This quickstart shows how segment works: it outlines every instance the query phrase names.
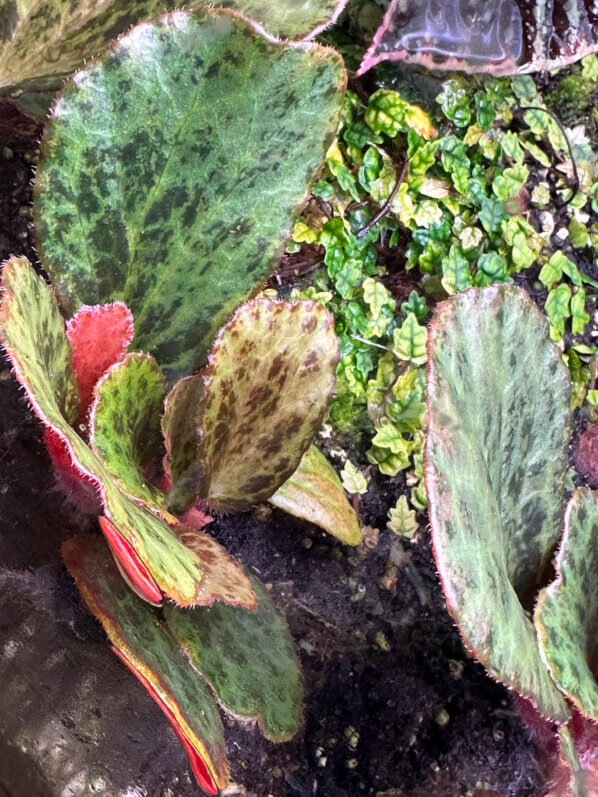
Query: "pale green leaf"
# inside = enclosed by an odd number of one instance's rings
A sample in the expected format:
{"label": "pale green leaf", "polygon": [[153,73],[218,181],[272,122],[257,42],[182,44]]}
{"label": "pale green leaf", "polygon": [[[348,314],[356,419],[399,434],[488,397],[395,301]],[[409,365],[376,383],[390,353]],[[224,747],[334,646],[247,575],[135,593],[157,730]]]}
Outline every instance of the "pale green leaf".
{"label": "pale green leaf", "polygon": [[397,329],[393,330],[393,351],[399,359],[410,361],[415,365],[420,365],[426,362],[427,357],[426,352],[427,330],[425,326],[420,325],[415,314],[410,312],[406,317],[401,327]]}
{"label": "pale green leaf", "polygon": [[[361,543],[362,537],[358,518],[343,492],[343,487],[351,492],[346,485],[344,473],[342,485],[335,470],[322,453],[313,444],[303,456],[297,470],[268,500],[275,506],[295,516],[313,523],[324,529],[345,544],[356,545]],[[358,487],[355,492],[367,492],[367,481],[355,468],[356,473],[350,486]]]}
{"label": "pale green leaf", "polygon": [[387,525],[395,534],[402,536],[408,539],[413,539],[419,527],[416,518],[416,514],[414,510],[409,508],[406,496],[402,495],[398,500],[395,506],[390,509],[388,515],[389,519]]}
{"label": "pale green leaf", "polygon": [[564,479],[567,468],[570,427],[569,404],[572,386],[558,348],[549,339],[547,321],[524,291],[507,285],[474,288],[455,296],[438,306],[430,327],[428,375],[428,421],[425,454],[426,482],[435,555],[449,609],[467,645],[493,676],[534,701],[542,713],[559,720],[566,720],[569,713],[541,658],[534,629],[528,615],[561,531]]}

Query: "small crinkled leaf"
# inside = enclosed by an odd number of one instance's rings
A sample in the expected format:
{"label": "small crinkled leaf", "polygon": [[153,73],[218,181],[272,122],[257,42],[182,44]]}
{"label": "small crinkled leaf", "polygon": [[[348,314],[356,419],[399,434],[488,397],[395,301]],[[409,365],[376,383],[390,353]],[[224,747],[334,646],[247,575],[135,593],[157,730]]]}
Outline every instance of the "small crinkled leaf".
{"label": "small crinkled leaf", "polygon": [[426,327],[419,324],[417,318],[414,313],[409,312],[406,317],[401,327],[393,330],[393,351],[399,359],[409,361],[416,365],[420,365],[426,362],[427,357],[426,350],[427,332]]}
{"label": "small crinkled leaf", "polygon": [[368,489],[368,480],[364,474],[352,463],[350,459],[347,459],[341,471],[341,478],[342,486],[345,491],[353,495],[359,495],[367,493]]}
{"label": "small crinkled leaf", "polygon": [[191,611],[184,611],[170,605],[165,608],[166,620],[171,633],[182,645],[195,669],[204,676],[213,688],[222,707],[236,716],[256,720],[265,736],[272,741],[284,741],[290,739],[298,729],[302,716],[302,690],[299,664],[287,625],[276,609],[265,587],[257,579],[251,578],[252,585],[258,599],[257,608],[253,611],[218,603],[209,608],[196,608]]}
{"label": "small crinkled leaf", "polygon": [[117,653],[140,680],[168,717],[189,753],[195,774],[201,786],[210,794],[215,794],[228,783],[229,771],[222,725],[216,704],[209,688],[191,667],[187,658],[158,614],[125,586],[102,539],[98,537],[80,536],[65,541],[61,552],[68,569],[89,609],[102,624]]}
{"label": "small crinkled leaf", "polygon": [[257,606],[257,599],[249,579],[240,564],[212,537],[201,530],[188,528],[181,525],[174,528],[180,540],[197,555],[202,565],[204,576],[195,602],[195,606],[211,606],[216,600],[235,606],[242,606],[252,610]]}
{"label": "small crinkled leaf", "polygon": [[198,497],[201,468],[198,431],[200,401],[203,395],[203,376],[199,374],[181,379],[166,396],[165,408],[161,423],[166,453],[164,460],[164,469],[171,482],[171,486],[168,496],[168,508],[178,515],[182,514]]}
{"label": "small crinkled leaf", "polygon": [[101,306],[82,306],[67,323],[67,335],[71,345],[73,366],[80,396],[79,423],[86,423],[88,412],[92,402],[94,387],[107,369],[122,359],[126,352],[134,334],[133,317],[127,307],[121,301]]}
{"label": "small crinkled leaf", "polygon": [[592,671],[595,664],[596,644],[596,623],[598,618],[598,494],[582,488],[575,492],[566,509],[564,532],[555,562],[556,579],[540,593],[534,616],[534,620],[543,654],[553,679],[563,692],[585,716],[598,721],[598,684]]}
{"label": "small crinkled leaf", "polygon": [[318,525],[345,544],[358,546],[362,541],[359,521],[355,512],[345,496],[342,484],[335,470],[326,458],[313,444],[303,456],[296,472],[268,499],[273,505],[295,516]]}
{"label": "small crinkled leaf", "polygon": [[560,534],[570,426],[569,404],[571,388],[568,372],[557,347],[549,340],[548,323],[523,290],[506,285],[470,289],[438,305],[431,325],[428,347],[428,422],[425,447],[425,474],[435,555],[450,613],[458,625],[465,642],[492,675],[531,699],[545,715],[563,721],[568,715],[565,704],[540,657],[535,631],[528,614]]}
{"label": "small crinkled leaf", "polygon": [[203,467],[201,494],[212,509],[224,512],[241,511],[269,498],[295,471],[323,420],[334,388],[336,367],[339,357],[339,343],[334,330],[334,319],[324,306],[314,301],[284,302],[261,298],[242,305],[219,334],[210,355],[204,378],[205,390],[201,409],[202,426],[200,437]]}
{"label": "small crinkled leaf", "polygon": [[341,111],[346,75],[340,55],[316,44],[283,44],[267,39],[246,20],[229,11],[212,10],[193,15],[182,11],[136,27],[64,85],[47,125],[36,177],[34,205],[39,253],[68,312],[86,304],[123,300],[135,317],[135,348],[152,353],[173,381],[202,367],[214,335],[238,304],[254,292],[273,269],[283,251],[296,214],[304,202],[336,132]]}
{"label": "small crinkled leaf", "polygon": [[416,517],[415,511],[409,507],[406,495],[401,495],[395,506],[389,509],[387,527],[396,534],[412,540],[419,527]]}
{"label": "small crinkled leaf", "polygon": [[155,515],[122,493],[109,472],[73,428],[71,422],[77,412],[76,391],[70,360],[70,349],[56,299],[50,287],[35,273],[25,258],[9,260],[2,272],[3,299],[0,308],[0,339],[12,363],[19,381],[26,390],[35,411],[44,424],[65,443],[75,469],[88,477],[97,484],[107,516],[118,532],[132,548],[164,594],[181,605],[192,605],[201,583],[202,569],[196,555],[183,545],[162,518]]}
{"label": "small crinkled leaf", "polygon": [[151,509],[164,506],[165,500],[164,494],[151,483],[143,471],[159,454],[161,443],[161,431],[160,422],[164,403],[165,391],[164,378],[154,358],[144,353],[129,353],[123,361],[110,368],[95,387],[95,398],[90,417],[90,444],[94,452],[111,474],[122,491]]}

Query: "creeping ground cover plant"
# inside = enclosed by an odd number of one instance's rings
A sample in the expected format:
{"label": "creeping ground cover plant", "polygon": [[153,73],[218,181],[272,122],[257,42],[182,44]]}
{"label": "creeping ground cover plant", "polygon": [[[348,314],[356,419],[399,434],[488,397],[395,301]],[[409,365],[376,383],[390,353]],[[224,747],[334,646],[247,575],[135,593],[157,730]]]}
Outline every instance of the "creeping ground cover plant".
{"label": "creeping ground cover plant", "polygon": [[[593,672],[597,622],[596,555],[598,540],[598,495],[587,490],[577,490],[565,508],[565,480],[570,429],[571,378],[556,346],[550,341],[547,322],[523,290],[505,285],[468,290],[440,304],[432,320],[428,348],[428,416],[424,465],[434,551],[448,607],[467,646],[492,675],[531,701],[543,716],[561,725],[563,757],[571,770],[568,794],[594,794],[592,767],[597,750],[583,748],[587,720],[598,720],[596,704],[597,683]],[[560,538],[560,548],[551,574],[551,559]],[[582,716],[573,723],[572,706]],[[574,751],[576,742],[581,768]]]}

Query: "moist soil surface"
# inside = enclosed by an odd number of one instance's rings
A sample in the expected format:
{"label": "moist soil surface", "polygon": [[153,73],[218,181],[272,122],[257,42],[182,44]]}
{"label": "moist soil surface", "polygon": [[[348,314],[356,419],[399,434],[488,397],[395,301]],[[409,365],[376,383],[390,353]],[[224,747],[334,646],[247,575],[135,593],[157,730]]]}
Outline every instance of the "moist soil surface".
{"label": "moist soil surface", "polygon": [[[293,741],[278,746],[263,739],[257,729],[225,721],[233,784],[225,793],[280,796],[411,795],[539,795],[545,792],[544,752],[531,737],[506,689],[492,681],[468,655],[446,610],[431,551],[427,526],[423,523],[414,543],[402,542],[386,527],[387,511],[404,489],[402,477],[371,482],[368,493],[360,498],[361,523],[379,530],[378,540],[357,549],[345,548],[324,533],[281,512],[264,510],[216,519],[208,529],[266,583],[289,624],[301,661],[305,691],[305,723]],[[193,784],[185,754],[169,724],[141,686],[111,652],[101,627],[84,607],[60,560],[61,541],[80,531],[100,532],[96,518],[81,514],[58,492],[42,440],[42,429],[3,360],[0,370],[0,779],[0,797],[103,795],[180,797],[201,793]],[[0,149],[0,259],[25,253],[35,262],[30,219],[31,187],[35,142],[31,140],[19,149]],[[332,455],[339,441],[320,440]]]}

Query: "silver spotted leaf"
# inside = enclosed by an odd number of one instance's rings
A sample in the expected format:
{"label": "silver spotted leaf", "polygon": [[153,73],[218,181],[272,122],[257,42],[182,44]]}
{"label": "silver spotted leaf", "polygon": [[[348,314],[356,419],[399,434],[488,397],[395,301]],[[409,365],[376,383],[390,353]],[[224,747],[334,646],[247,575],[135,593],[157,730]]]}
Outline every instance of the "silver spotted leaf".
{"label": "silver spotted leaf", "polygon": [[570,425],[569,404],[571,388],[567,367],[549,336],[548,322],[524,291],[507,285],[468,289],[437,306],[430,328],[428,347],[428,421],[425,446],[425,473],[434,551],[449,610],[461,632],[464,642],[492,675],[532,700],[543,714],[558,720],[567,719],[568,711],[541,658],[530,614],[537,590],[541,586],[561,530]]}
{"label": "silver spotted leaf", "polygon": [[211,10],[193,15],[182,11],[136,27],[66,83],[54,106],[43,139],[33,196],[39,254],[68,313],[82,305],[124,300],[135,318],[134,348],[153,353],[171,382],[200,368],[217,331],[241,301],[254,292],[274,268],[282,252],[297,212],[303,205],[338,127],[346,77],[341,57],[333,51],[314,44],[282,44],[267,38],[247,21],[231,12]]}
{"label": "silver spotted leaf", "polygon": [[164,470],[170,482],[168,497],[169,509],[180,516],[198,498],[201,469],[198,429],[199,421],[199,409],[204,389],[202,373],[179,380],[167,396],[161,423],[166,453],[164,460]]}
{"label": "silver spotted leaf", "polygon": [[126,494],[151,508],[164,509],[165,497],[150,481],[144,471],[152,462],[160,451],[161,441],[160,423],[165,397],[164,378],[154,358],[142,353],[129,353],[122,361],[109,369],[96,386],[90,421],[90,444],[94,452],[112,475],[118,485]]}
{"label": "silver spotted leaf", "polygon": [[[5,0],[0,6],[0,95],[13,96],[20,106],[34,115],[45,117],[54,92],[58,90],[65,78],[84,65],[85,61],[101,52],[112,40],[135,24],[179,8],[181,4],[172,0],[41,0]],[[269,34],[286,39],[312,38],[337,19],[347,0],[303,0],[300,5],[290,0],[224,0],[210,4],[204,0],[190,0],[184,5],[191,10],[199,10],[211,6],[221,6],[234,9],[260,24]]]}
{"label": "silver spotted leaf", "polygon": [[184,611],[171,606],[164,607],[169,630],[182,645],[196,670],[208,680],[224,709],[239,717],[256,720],[265,736],[274,741],[284,741],[292,737],[299,727],[302,716],[302,691],[299,666],[290,634],[285,622],[278,613],[265,587],[254,577],[251,581],[258,600],[257,608],[253,611],[218,603],[208,609],[197,608],[192,611]]}

